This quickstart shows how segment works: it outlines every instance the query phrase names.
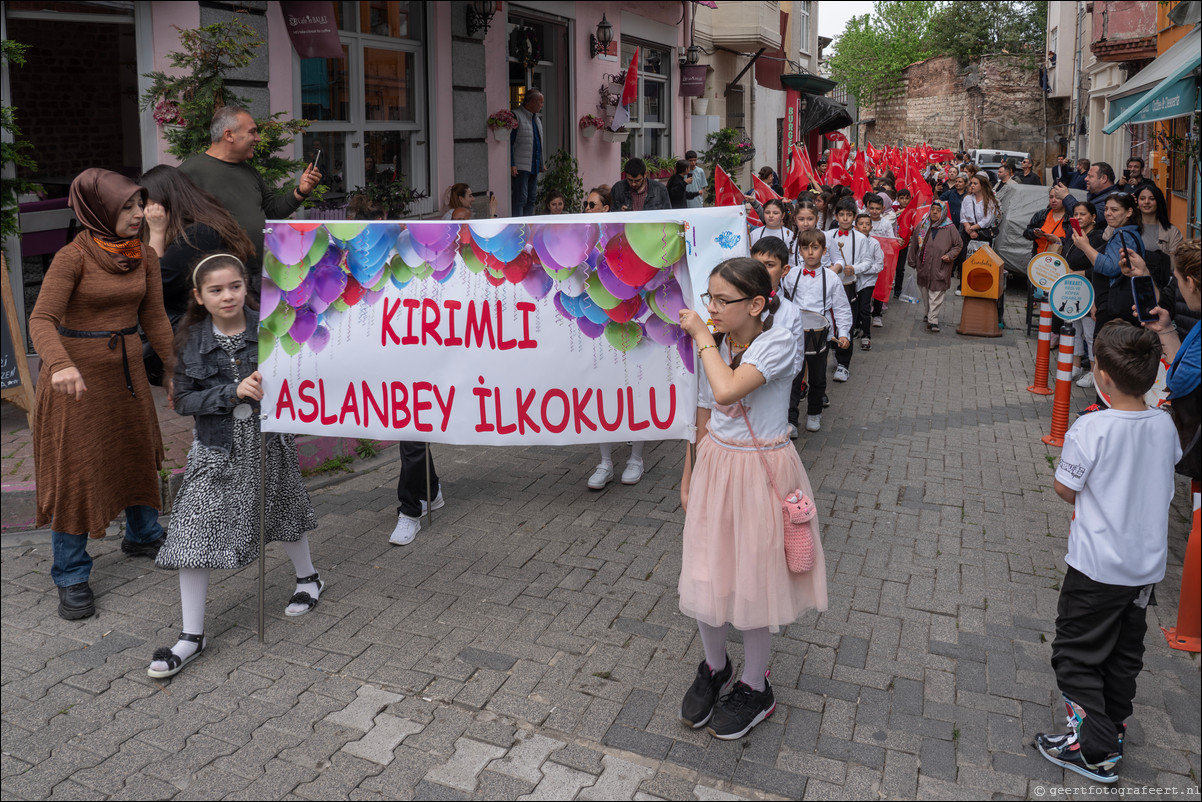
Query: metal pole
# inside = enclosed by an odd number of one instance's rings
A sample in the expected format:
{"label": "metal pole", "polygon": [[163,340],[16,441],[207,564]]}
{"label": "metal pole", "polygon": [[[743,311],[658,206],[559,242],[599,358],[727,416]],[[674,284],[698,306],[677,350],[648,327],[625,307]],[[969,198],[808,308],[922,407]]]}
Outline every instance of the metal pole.
{"label": "metal pole", "polygon": [[429,443],[427,442],[424,449],[425,469],[426,491],[427,509],[426,507],[427,521],[428,525],[432,524],[433,500],[431,482],[431,461]]}
{"label": "metal pole", "polygon": [[260,448],[259,527],[258,594],[258,634],[260,643],[264,643],[265,633],[265,619],[264,610],[265,588],[265,467],[266,460],[265,451],[266,435],[261,432],[260,437]]}

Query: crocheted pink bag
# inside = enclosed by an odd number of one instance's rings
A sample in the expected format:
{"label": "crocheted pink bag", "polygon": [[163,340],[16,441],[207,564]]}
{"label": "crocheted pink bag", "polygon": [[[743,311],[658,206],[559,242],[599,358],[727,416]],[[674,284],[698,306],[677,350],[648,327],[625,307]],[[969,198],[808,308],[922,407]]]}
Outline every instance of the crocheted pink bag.
{"label": "crocheted pink bag", "polygon": [[752,429],[744,406],[740,400],[739,405],[743,413],[743,417],[766,472],[771,486],[777,497],[783,497],[782,506],[786,563],[792,573],[806,573],[813,569],[815,561],[814,539],[810,521],[816,517],[816,506],[799,488],[792,491],[787,495],[782,494],[776,484],[759,442]]}

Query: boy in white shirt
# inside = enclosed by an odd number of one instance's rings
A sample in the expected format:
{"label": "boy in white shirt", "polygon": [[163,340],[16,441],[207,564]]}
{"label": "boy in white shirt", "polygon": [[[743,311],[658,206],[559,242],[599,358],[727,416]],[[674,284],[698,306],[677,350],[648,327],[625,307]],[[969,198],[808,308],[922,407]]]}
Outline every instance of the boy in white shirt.
{"label": "boy in white shirt", "polygon": [[[777,236],[765,236],[751,246],[751,256],[765,266],[771,280],[773,293],[779,293],[782,279],[790,272],[791,266],[789,261],[790,246]],[[797,349],[792,372],[804,377],[804,331],[800,309],[794,305],[783,300],[774,316],[774,326],[787,327],[792,333],[797,345]],[[795,440],[798,435],[796,419],[790,421],[790,437]],[[796,415],[796,403],[791,414]]]}
{"label": "boy in white shirt", "polygon": [[[822,263],[827,236],[814,228],[798,232],[796,244],[802,264],[787,281],[781,281],[781,294],[798,307],[821,315],[834,325],[828,331],[828,341],[834,341],[837,347],[850,351],[850,332],[852,324],[852,311],[841,285],[831,270],[823,268]],[[826,384],[826,371],[829,350],[824,343],[817,353],[805,355],[805,370],[797,374],[793,384],[789,412],[790,423],[795,427],[799,420],[799,405],[804,387],[808,378],[806,431],[819,432]]]}
{"label": "boy in white shirt", "polygon": [[1147,604],[1154,603],[1153,586],[1164,577],[1167,554],[1168,509],[1174,493],[1173,467],[1183,454],[1173,421],[1164,411],[1146,408],[1143,397],[1156,378],[1161,347],[1156,334],[1113,320],[1096,335],[1094,373],[1097,389],[1111,398],[1111,408],[1079,418],[1068,431],[1054,483],[1055,493],[1074,506],[1066,559],[1068,570],[1061,586],[1051,661],[1067,708],[1070,730],[1063,734],[1037,734],[1036,745],[1048,761],[1102,783],[1116,783],[1126,727],[1123,720],[1131,715],[1137,675],[1142,671]]}
{"label": "boy in white shirt", "polygon": [[[896,219],[897,215],[892,209],[892,200],[880,194],[870,193],[865,195],[864,200],[866,209],[872,221],[871,236],[876,237],[897,238]],[[874,297],[872,301],[871,320],[871,327],[883,327],[883,313],[885,309],[884,302]],[[886,265],[886,269],[877,278],[877,282],[888,279],[892,281],[892,274],[897,268],[897,262],[900,258],[900,249],[892,265]],[[890,208],[886,212],[886,203]]]}
{"label": "boy in white shirt", "polygon": [[854,309],[855,316],[861,321],[861,350],[867,351],[871,349],[871,336],[867,321],[871,318],[873,298],[876,281],[884,268],[884,252],[880,245],[872,235],[873,222],[867,211],[857,215],[855,222],[855,229],[865,236],[869,250],[872,254],[872,268],[856,276],[856,305]]}
{"label": "boy in white shirt", "polygon": [[[866,330],[870,324],[869,319],[859,320],[857,313],[858,307],[857,301],[859,277],[873,268],[873,256],[869,239],[854,229],[854,223],[857,212],[855,202],[850,198],[845,198],[836,204],[836,219],[839,226],[826,234],[826,251],[832,270],[840,277],[853,315],[852,328],[844,333],[850,338],[857,337],[857,331]],[[836,348],[837,365],[833,377],[833,381],[846,382],[850,378],[849,367],[852,352],[849,339],[849,346]]]}

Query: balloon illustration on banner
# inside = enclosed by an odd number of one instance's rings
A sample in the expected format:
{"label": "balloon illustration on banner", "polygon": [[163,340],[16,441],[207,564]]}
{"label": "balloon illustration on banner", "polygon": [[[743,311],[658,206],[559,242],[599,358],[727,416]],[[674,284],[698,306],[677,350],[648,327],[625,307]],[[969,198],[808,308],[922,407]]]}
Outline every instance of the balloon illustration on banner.
{"label": "balloon illustration on banner", "polygon": [[472,222],[370,223],[336,220],[321,224],[294,222],[274,224],[265,237],[265,277],[262,284],[261,359],[278,348],[293,356],[305,348],[319,354],[329,344],[335,318],[360,304],[375,305],[390,285],[400,291],[412,282],[446,282],[458,267],[481,276],[492,286],[517,285],[536,301],[551,296],[557,311],[588,337],[627,355],[646,341],[665,347],[676,345],[692,371],[692,348],[677,321],[686,304],[678,279],[687,273],[685,227],[677,222],[528,224],[489,220]]}

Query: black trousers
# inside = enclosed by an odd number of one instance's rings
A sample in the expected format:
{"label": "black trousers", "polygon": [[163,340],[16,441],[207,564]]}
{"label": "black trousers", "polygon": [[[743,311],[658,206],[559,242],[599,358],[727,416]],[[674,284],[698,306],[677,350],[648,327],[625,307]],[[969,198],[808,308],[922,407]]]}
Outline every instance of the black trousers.
{"label": "black trousers", "polygon": [[828,357],[830,349],[828,345],[820,354],[806,354],[804,369],[796,375],[792,385],[788,415],[789,424],[799,425],[799,407],[802,386],[808,382],[807,393],[807,415],[821,415],[823,410],[822,398],[826,394]]}
{"label": "black trousers", "polygon": [[[427,488],[425,452],[427,443],[402,441],[398,444],[400,451],[400,468],[397,488],[398,506],[398,513],[414,518],[420,517],[422,511],[420,503],[426,499]],[[430,460],[430,486],[433,496],[437,496],[440,487],[432,454]]]}
{"label": "black trousers", "polygon": [[852,313],[852,326],[849,332],[838,332],[839,336],[846,336],[849,341],[848,347],[844,349],[833,345],[837,364],[845,367],[849,366],[851,358],[854,334],[861,327],[859,303],[854,282],[843,285]]}
{"label": "black trousers", "polygon": [[860,330],[861,337],[871,338],[871,318],[873,314],[873,295],[874,289],[871,285],[856,292],[854,306],[856,324]]}
{"label": "black trousers", "polygon": [[1070,566],[1061,587],[1051,661],[1059,688],[1065,697],[1086,711],[1078,732],[1083,756],[1087,762],[1096,763],[1119,751],[1119,737],[1122,722],[1131,715],[1137,677],[1143,667],[1144,639],[1147,630],[1146,609],[1134,603],[1145,589],[1097,582]]}

